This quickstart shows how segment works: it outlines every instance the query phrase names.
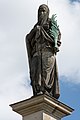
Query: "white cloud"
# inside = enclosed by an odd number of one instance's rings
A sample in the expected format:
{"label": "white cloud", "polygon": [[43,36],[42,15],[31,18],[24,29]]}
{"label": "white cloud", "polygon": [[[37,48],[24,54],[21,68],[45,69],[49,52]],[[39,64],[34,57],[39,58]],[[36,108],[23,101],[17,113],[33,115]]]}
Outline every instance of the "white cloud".
{"label": "white cloud", "polygon": [[[22,119],[20,117],[16,117],[16,114],[13,115],[13,113],[9,106],[9,104],[13,103],[31,96],[32,94],[32,88],[28,85],[30,84],[29,75],[29,71],[28,62],[25,44],[25,35],[29,32],[36,22],[37,20],[37,10],[39,5],[48,1],[44,0],[40,0],[36,1],[36,0],[31,1],[27,1],[23,0],[24,1],[16,0],[0,0],[0,101],[1,105],[0,109],[1,109],[0,119],[9,120],[18,120]],[[80,35],[80,27],[79,29],[80,23],[80,3],[76,3],[72,4],[67,0],[53,0],[49,0],[49,5],[51,13],[49,14],[57,13],[58,22],[61,30],[62,36],[62,45],[60,49],[60,51],[57,56],[59,69],[59,74],[69,76],[72,80],[72,82],[77,83],[75,82],[80,83],[79,76],[80,78],[80,63],[79,65],[80,58],[79,54],[80,48],[79,46],[80,40],[79,41]]]}

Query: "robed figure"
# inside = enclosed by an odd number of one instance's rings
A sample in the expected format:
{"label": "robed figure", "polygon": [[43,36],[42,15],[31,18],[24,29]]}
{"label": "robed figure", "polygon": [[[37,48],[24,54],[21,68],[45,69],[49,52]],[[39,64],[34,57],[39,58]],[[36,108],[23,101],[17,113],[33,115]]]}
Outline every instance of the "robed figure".
{"label": "robed figure", "polygon": [[[33,90],[33,95],[36,96],[40,94],[47,94],[58,99],[60,95],[59,87],[58,74],[56,59],[56,53],[60,50],[55,49],[55,36],[52,36],[50,31],[52,26],[51,19],[49,17],[49,9],[47,5],[43,4],[39,6],[38,13],[38,21],[30,32],[30,33],[26,35],[26,43],[28,55],[29,65],[30,71],[30,75],[31,83]],[[60,40],[61,36],[60,30],[58,28],[58,33],[57,44],[58,48],[61,44]]]}

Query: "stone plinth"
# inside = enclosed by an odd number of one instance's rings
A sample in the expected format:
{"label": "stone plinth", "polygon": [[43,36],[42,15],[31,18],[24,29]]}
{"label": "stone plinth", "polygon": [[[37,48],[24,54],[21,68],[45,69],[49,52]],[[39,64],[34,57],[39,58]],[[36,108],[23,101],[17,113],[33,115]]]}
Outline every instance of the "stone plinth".
{"label": "stone plinth", "polygon": [[62,120],[60,119],[66,116],[71,114],[73,110],[73,109],[59,101],[54,98],[51,98],[50,96],[43,94],[45,95],[41,95],[34,97],[33,97],[29,99],[24,100],[20,102],[9,105],[12,107],[13,111],[14,111],[20,114],[21,116],[22,114],[23,120]]}

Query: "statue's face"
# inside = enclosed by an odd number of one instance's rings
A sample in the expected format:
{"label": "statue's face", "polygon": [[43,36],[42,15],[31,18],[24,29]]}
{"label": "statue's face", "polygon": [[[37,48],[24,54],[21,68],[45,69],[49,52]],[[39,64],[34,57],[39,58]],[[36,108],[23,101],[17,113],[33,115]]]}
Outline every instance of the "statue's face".
{"label": "statue's face", "polygon": [[43,17],[47,14],[47,10],[46,7],[41,7],[39,10],[39,16]]}
{"label": "statue's face", "polygon": [[41,22],[43,20],[47,20],[47,19],[49,16],[49,10],[48,6],[44,5],[42,5],[39,7],[38,14],[38,21]]}

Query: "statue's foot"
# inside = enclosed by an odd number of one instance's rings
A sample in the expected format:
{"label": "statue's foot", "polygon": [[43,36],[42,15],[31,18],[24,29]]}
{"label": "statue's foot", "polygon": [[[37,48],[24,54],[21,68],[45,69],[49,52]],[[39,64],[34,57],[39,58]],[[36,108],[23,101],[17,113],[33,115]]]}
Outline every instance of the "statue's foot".
{"label": "statue's foot", "polygon": [[57,100],[60,96],[60,94],[57,94],[54,96]]}
{"label": "statue's foot", "polygon": [[38,95],[43,94],[43,92],[41,91],[36,94]]}

